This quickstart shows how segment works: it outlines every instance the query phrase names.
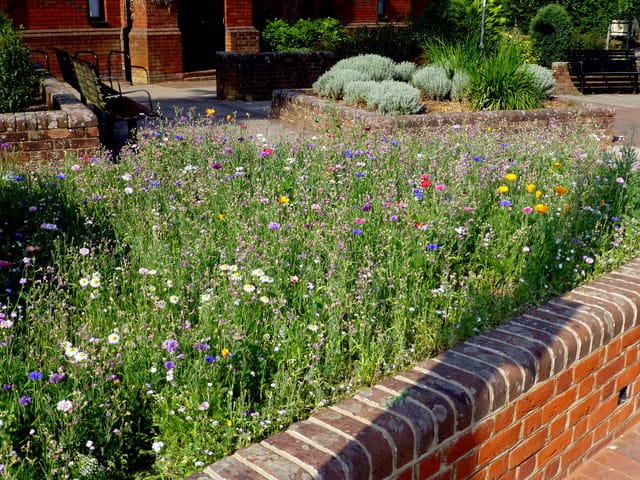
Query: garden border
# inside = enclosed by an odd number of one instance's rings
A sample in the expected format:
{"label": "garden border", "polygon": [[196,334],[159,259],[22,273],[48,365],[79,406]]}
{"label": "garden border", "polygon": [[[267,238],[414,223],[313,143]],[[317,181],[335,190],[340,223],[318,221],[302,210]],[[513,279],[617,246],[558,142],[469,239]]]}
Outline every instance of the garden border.
{"label": "garden border", "polygon": [[80,156],[94,154],[100,147],[98,120],[95,114],[75,96],[70,87],[47,74],[42,84],[42,98],[49,110],[0,114],[0,143],[7,145],[2,148],[5,152],[0,151],[0,161],[5,157],[21,161],[53,161],[62,159],[68,152]]}
{"label": "garden border", "polygon": [[328,408],[321,409],[312,416],[259,443],[246,447],[190,476],[190,480],[376,479],[431,480],[561,479],[574,471],[587,459],[640,420],[640,257],[612,272],[556,298],[487,333],[472,338],[463,343]]}
{"label": "garden border", "polygon": [[531,110],[516,110],[465,112],[440,114],[384,115],[359,109],[311,95],[311,89],[282,89],[272,91],[272,117],[296,125],[318,130],[333,131],[344,129],[358,129],[380,131],[389,134],[396,130],[415,131],[434,129],[440,127],[466,125],[477,125],[515,131],[540,128],[561,124],[590,126],[594,130],[609,134],[612,130],[615,117],[615,108],[589,105],[579,105],[568,107]]}

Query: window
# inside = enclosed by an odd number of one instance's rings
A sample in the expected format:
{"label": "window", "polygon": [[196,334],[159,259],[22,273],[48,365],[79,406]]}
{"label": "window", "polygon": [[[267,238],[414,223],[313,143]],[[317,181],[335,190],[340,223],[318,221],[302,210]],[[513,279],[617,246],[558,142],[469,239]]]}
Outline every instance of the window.
{"label": "window", "polygon": [[90,21],[104,21],[104,0],[88,0],[88,16]]}

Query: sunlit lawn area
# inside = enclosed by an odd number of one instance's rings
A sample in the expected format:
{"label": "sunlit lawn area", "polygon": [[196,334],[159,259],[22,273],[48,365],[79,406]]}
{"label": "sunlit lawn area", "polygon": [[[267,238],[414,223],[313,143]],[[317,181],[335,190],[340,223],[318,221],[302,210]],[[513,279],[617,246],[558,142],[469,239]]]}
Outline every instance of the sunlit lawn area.
{"label": "sunlit lawn area", "polygon": [[285,143],[249,133],[239,123],[187,117],[177,125],[161,124],[139,134],[139,144],[123,153],[118,164],[101,158],[72,159],[56,167],[3,164],[0,179],[0,478],[182,478],[241,446],[286,428],[290,423],[393,372],[512,317],[516,313],[577,285],[637,255],[640,247],[638,174],[630,151],[615,155],[589,132],[559,127],[514,135],[473,126],[415,135],[326,135]]}

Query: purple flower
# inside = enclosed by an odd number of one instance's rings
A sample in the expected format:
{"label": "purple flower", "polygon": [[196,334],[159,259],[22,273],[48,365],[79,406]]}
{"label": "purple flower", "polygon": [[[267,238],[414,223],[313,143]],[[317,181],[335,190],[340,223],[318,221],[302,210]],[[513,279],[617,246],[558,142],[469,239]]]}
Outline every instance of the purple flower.
{"label": "purple flower", "polygon": [[211,355],[207,355],[205,358],[205,362],[208,363],[212,363],[216,361],[216,357]]}
{"label": "purple flower", "polygon": [[164,341],[163,340],[162,347],[165,349],[170,353],[173,353],[178,349],[179,345],[176,339],[168,339]]}
{"label": "purple flower", "polygon": [[220,163],[216,162],[211,165],[212,168],[217,170],[222,168],[222,165]]}
{"label": "purple flower", "polygon": [[500,206],[505,207],[510,207],[512,204],[513,203],[509,200],[504,199],[499,202]]}
{"label": "purple flower", "polygon": [[361,235],[363,232],[363,230],[357,228],[353,228],[355,229],[352,229],[352,234],[357,235]]}
{"label": "purple flower", "polygon": [[203,343],[197,343],[193,346],[196,350],[205,351],[209,349],[211,347],[207,344]]}
{"label": "purple flower", "polygon": [[36,370],[35,370],[28,373],[28,378],[32,380],[41,380],[42,378],[42,374],[40,371]]}
{"label": "purple flower", "polygon": [[362,178],[366,175],[363,173],[359,172],[355,174],[355,177],[358,178]]}
{"label": "purple flower", "polygon": [[482,157],[478,156],[474,156],[472,159],[474,162],[479,163],[483,161]]}
{"label": "purple flower", "polygon": [[431,243],[426,245],[426,250],[429,251],[434,251],[438,249],[439,248],[438,244],[434,243]]}
{"label": "purple flower", "polygon": [[268,224],[268,228],[271,230],[278,230],[282,227],[281,226],[279,223],[275,222],[271,222]]}
{"label": "purple flower", "polygon": [[168,361],[164,363],[164,367],[168,370],[170,370],[174,368],[175,367],[175,363],[172,361]]}
{"label": "purple flower", "polygon": [[25,396],[21,396],[19,399],[19,401],[20,405],[24,406],[28,406],[31,402],[32,401],[31,397]]}
{"label": "purple flower", "polygon": [[394,222],[398,221],[398,217],[397,215],[393,215],[390,217],[390,221]]}
{"label": "purple flower", "polygon": [[66,178],[65,175],[66,174],[60,173],[55,177],[59,180],[62,180]]}
{"label": "purple flower", "polygon": [[160,185],[160,181],[158,180],[151,180],[149,183],[149,187],[159,187]]}
{"label": "purple flower", "polygon": [[67,376],[63,373],[51,373],[49,377],[49,383],[50,383],[54,384],[62,382],[65,378]]}
{"label": "purple flower", "polygon": [[361,211],[366,212],[372,209],[371,204],[372,203],[367,202],[361,207]]}
{"label": "purple flower", "polygon": [[414,189],[413,190],[413,195],[416,200],[419,200],[423,198],[423,191],[420,189],[416,189],[418,188]]}

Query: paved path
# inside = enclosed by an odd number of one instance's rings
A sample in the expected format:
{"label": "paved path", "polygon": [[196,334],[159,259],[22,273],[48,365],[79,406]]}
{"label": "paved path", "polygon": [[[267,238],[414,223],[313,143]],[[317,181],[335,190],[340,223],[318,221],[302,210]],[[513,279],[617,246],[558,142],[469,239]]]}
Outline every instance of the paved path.
{"label": "paved path", "polygon": [[640,423],[633,428],[615,440],[590,459],[573,474],[565,480],[636,480],[640,479]]}

